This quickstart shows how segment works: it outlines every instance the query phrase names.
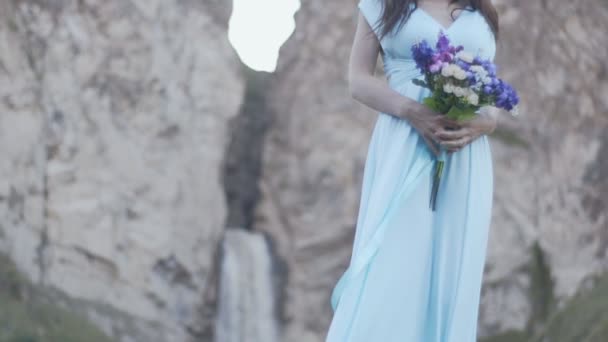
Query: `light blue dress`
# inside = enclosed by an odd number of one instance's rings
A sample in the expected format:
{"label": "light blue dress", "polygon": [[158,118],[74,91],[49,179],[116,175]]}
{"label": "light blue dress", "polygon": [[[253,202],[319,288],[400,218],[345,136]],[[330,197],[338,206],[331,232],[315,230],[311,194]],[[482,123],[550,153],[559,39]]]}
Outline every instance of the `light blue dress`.
{"label": "light blue dress", "polygon": [[[334,313],[326,341],[331,342],[475,342],[476,336],[479,299],[491,216],[493,189],[493,173],[490,146],[486,136],[482,136],[461,150],[448,156],[438,195],[436,212],[429,209],[433,156],[418,133],[405,120],[383,113],[379,113],[368,148],[353,249],[350,265],[333,289],[331,303]],[[403,95],[419,102],[430,93],[410,81],[421,76],[412,59],[411,45],[424,38],[433,45],[442,29],[455,45],[463,45],[465,50],[489,59],[494,58],[496,48],[493,34],[479,11],[462,11],[454,22],[446,29],[422,9],[415,9],[406,24],[381,40],[384,69],[391,88]],[[358,7],[373,28],[381,12],[381,4],[376,0],[360,0]]]}

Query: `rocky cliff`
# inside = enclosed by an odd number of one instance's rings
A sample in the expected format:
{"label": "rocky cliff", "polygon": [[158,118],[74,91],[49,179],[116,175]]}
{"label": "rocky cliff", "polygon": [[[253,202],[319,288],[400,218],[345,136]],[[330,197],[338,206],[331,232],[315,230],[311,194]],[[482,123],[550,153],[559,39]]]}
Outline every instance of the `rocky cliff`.
{"label": "rocky cliff", "polygon": [[[497,60],[502,76],[515,84],[523,96],[522,116],[517,120],[505,119],[492,139],[495,168],[495,204],[480,317],[480,335],[485,336],[508,331],[534,331],[567,298],[571,296],[593,275],[605,271],[608,265],[607,244],[606,189],[608,118],[608,104],[604,95],[608,90],[608,76],[605,59],[608,54],[603,35],[608,29],[608,8],[603,1],[582,1],[534,2],[522,1],[496,1],[503,20]],[[269,99],[276,117],[265,146],[265,160],[262,184],[264,196],[258,211],[258,227],[273,235],[289,267],[285,313],[287,324],[287,341],[320,341],[330,321],[329,297],[331,288],[348,262],[354,229],[364,160],[375,113],[355,103],[347,93],[346,70],[356,19],[356,1],[305,1],[296,16],[297,31],[281,50],[279,67]]]}
{"label": "rocky cliff", "polygon": [[94,1],[90,0],[13,0],[0,3],[0,147],[3,156],[0,169],[0,251],[7,253],[28,276],[38,284],[66,293],[79,302],[78,307],[117,341],[185,341],[206,334],[201,314],[205,294],[215,279],[210,277],[227,210],[221,180],[221,167],[228,141],[226,124],[238,111],[245,90],[238,60],[227,40],[226,25],[230,10],[226,2],[175,0]]}
{"label": "rocky cliff", "polygon": [[608,103],[604,95],[608,89],[608,71],[605,59],[608,54],[601,32],[608,30],[608,7],[604,1],[556,2],[498,2],[503,28],[497,60],[504,76],[513,82],[522,94],[524,116],[498,133],[494,143],[496,187],[495,206],[481,314],[481,333],[487,334],[506,329],[533,329],[588,281],[593,275],[607,270],[608,260],[606,201],[607,182],[606,145],[608,133]]}
{"label": "rocky cliff", "polygon": [[[356,0],[304,0],[296,16],[297,30],[282,49],[277,74],[244,73],[225,36],[230,8],[221,0],[107,0],[8,0],[0,3],[0,225],[0,253],[7,254],[37,287],[72,311],[88,318],[116,341],[211,341],[216,328],[222,342],[254,337],[254,341],[321,342],[331,319],[329,293],[349,260],[356,221],[364,161],[376,113],[350,99],[347,89],[347,64],[357,16]],[[492,139],[496,186],[493,218],[480,317],[480,335],[496,341],[528,341],[530,336],[567,336],[568,321],[584,312],[599,312],[584,319],[595,339],[608,329],[598,298],[606,293],[605,279],[594,291],[595,275],[608,271],[607,165],[608,129],[608,71],[605,61],[608,54],[603,35],[608,29],[608,9],[605,1],[500,1],[496,1],[503,21],[497,61],[502,75],[515,84],[523,96],[522,116],[517,120],[505,119]],[[226,226],[254,231],[232,230],[222,242]]]}

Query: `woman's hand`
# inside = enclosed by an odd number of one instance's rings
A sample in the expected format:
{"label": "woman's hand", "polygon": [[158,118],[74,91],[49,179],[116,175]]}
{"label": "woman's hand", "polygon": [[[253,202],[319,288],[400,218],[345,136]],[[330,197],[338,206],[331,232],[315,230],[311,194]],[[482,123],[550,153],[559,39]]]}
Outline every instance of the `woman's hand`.
{"label": "woman's hand", "polygon": [[420,103],[414,102],[407,107],[404,111],[403,117],[410,123],[422,137],[429,148],[435,155],[439,155],[439,146],[436,144],[440,143],[440,139],[439,135],[448,132],[459,132],[462,126],[457,122],[448,118],[443,115],[433,111],[426,106]]}
{"label": "woman's hand", "polygon": [[449,152],[456,152],[479,137],[493,132],[497,125],[497,120],[496,116],[486,112],[480,113],[470,120],[459,122],[461,128],[454,130],[445,130],[437,132],[438,143]]}

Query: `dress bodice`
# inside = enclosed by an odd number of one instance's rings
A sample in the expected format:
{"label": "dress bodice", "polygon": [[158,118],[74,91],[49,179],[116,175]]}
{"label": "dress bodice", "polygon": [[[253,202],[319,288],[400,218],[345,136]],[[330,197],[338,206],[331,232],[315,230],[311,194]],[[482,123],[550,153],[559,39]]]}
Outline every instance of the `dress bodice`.
{"label": "dress bodice", "polygon": [[[417,42],[425,40],[434,46],[442,29],[453,45],[462,45],[465,51],[469,52],[473,55],[487,59],[494,60],[496,49],[494,35],[484,17],[480,12],[469,7],[461,12],[453,23],[449,27],[444,27],[428,13],[412,4],[411,6],[412,12],[409,19],[400,28],[397,24],[392,31],[379,41],[382,48],[382,57],[385,73],[392,88],[399,90],[413,79],[420,76],[420,72],[417,70],[411,54],[411,47]],[[380,36],[377,22],[382,14],[382,0],[360,0],[358,6],[369,25],[375,29],[376,37]]]}

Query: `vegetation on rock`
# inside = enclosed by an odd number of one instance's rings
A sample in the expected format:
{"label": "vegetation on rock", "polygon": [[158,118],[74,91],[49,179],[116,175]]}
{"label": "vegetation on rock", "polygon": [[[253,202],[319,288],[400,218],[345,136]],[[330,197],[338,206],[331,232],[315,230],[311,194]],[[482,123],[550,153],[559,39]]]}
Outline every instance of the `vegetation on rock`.
{"label": "vegetation on rock", "polygon": [[111,342],[111,340],[84,318],[61,307],[50,300],[44,295],[42,290],[28,282],[16,269],[13,263],[7,257],[0,254],[0,342]]}
{"label": "vegetation on rock", "polygon": [[480,342],[601,342],[608,341],[608,274],[594,280],[591,290],[583,290],[566,302],[562,308],[548,318],[541,331],[535,335],[525,332],[512,331],[480,340]]}

